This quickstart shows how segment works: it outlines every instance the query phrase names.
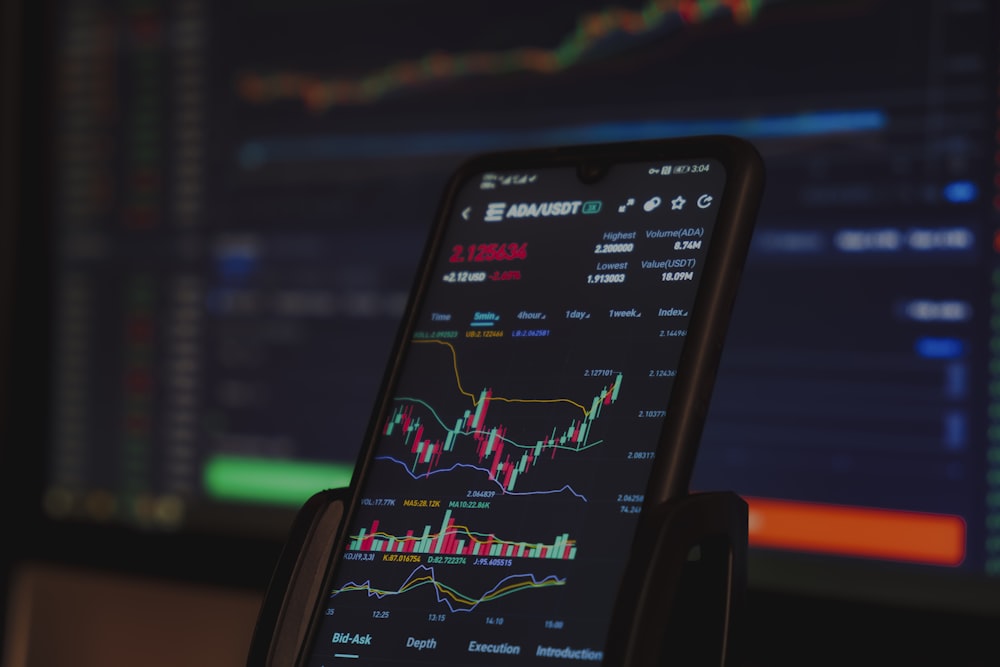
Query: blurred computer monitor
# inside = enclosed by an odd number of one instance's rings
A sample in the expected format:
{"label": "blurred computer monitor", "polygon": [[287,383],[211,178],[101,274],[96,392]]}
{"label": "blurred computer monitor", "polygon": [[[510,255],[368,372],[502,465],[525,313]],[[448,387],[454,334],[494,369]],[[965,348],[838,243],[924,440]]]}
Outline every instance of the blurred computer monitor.
{"label": "blurred computer monitor", "polygon": [[767,190],[695,475],[696,489],[735,489],[751,503],[751,586],[764,589],[966,610],[1000,611],[1000,370],[998,240],[998,14],[988,1],[659,0],[474,3],[52,0],[25,4],[24,123],[12,386],[18,387],[9,447],[18,457],[16,501],[32,523],[31,555],[262,581],[295,510],[313,491],[347,484],[428,227],[447,174],[467,155],[496,149],[715,133],[737,134],[756,143],[768,164]]}

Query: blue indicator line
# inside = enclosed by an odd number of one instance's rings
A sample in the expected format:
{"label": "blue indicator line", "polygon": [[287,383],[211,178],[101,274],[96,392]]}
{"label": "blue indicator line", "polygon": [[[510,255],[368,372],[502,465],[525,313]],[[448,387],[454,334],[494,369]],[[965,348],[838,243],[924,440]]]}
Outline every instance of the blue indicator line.
{"label": "blue indicator line", "polygon": [[957,338],[945,337],[934,337],[928,336],[917,339],[915,346],[917,354],[922,358],[931,359],[957,359],[962,357],[965,351],[963,341]]}
{"label": "blue indicator line", "polygon": [[495,322],[489,321],[474,321],[470,322],[470,326],[477,327],[493,327]]}
{"label": "blue indicator line", "polygon": [[229,284],[243,282],[253,274],[257,268],[260,259],[254,255],[234,252],[220,255],[216,261],[216,269],[223,283]]}
{"label": "blue indicator line", "polygon": [[548,146],[579,143],[624,141],[708,134],[729,134],[751,139],[787,138],[884,130],[889,120],[882,110],[852,110],[847,111],[823,111],[765,117],[637,121],[622,121],[558,127],[474,131],[314,135],[302,137],[277,137],[248,141],[238,150],[239,165],[246,169],[258,168],[270,163],[283,162],[460,155],[507,148]]}
{"label": "blue indicator line", "polygon": [[944,444],[947,449],[955,451],[964,449],[967,443],[968,437],[968,427],[966,417],[962,412],[956,411],[951,411],[944,416]]}
{"label": "blue indicator line", "polygon": [[[389,456],[381,456],[374,459],[381,461],[389,461],[400,467],[414,480],[423,480],[439,474],[446,474],[461,469],[469,469],[482,472],[489,476],[491,472],[486,468],[464,463],[457,463],[447,468],[442,468],[425,472],[415,473],[410,470],[408,463]],[[557,489],[539,491],[517,492],[506,490],[501,483],[493,479],[488,480],[498,487],[501,494],[515,496],[544,495],[552,495],[567,492],[585,502],[589,502],[585,496],[579,493],[567,484]]]}
{"label": "blue indicator line", "polygon": [[946,185],[943,191],[943,195],[948,202],[957,204],[973,202],[978,198],[978,187],[974,182],[968,181],[956,181]]}

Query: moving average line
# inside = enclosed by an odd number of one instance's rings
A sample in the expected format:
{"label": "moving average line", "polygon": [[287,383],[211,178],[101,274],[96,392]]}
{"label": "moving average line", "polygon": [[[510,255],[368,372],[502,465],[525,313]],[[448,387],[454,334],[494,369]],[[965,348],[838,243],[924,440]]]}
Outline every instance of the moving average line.
{"label": "moving average line", "polygon": [[331,592],[331,598],[346,592],[365,591],[369,597],[381,599],[402,594],[426,585],[433,586],[438,602],[444,602],[452,612],[472,612],[482,603],[492,601],[523,590],[565,585],[566,579],[551,575],[540,579],[529,573],[508,575],[490,589],[477,598],[464,594],[437,580],[434,568],[430,566],[418,565],[408,576],[401,586],[395,590],[380,589],[373,587],[369,579],[362,582],[349,582]]}
{"label": "moving average line", "polygon": [[568,483],[557,489],[537,491],[519,492],[506,489],[501,481],[492,476],[488,468],[465,463],[456,463],[447,468],[441,468],[419,473],[412,471],[408,463],[390,456],[379,456],[374,460],[388,461],[396,464],[403,468],[413,480],[422,480],[438,474],[452,472],[459,468],[466,468],[485,473],[493,484],[497,486],[502,494],[513,496],[546,495],[552,495],[567,492],[585,502],[589,502],[586,496],[578,492]]}

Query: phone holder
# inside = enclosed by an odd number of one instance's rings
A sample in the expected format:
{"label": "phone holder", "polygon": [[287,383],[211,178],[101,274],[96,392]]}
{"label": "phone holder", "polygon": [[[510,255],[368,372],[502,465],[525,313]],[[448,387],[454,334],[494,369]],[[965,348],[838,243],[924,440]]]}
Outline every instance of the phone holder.
{"label": "phone holder", "polygon": [[[733,664],[739,617],[745,591],[748,526],[747,504],[732,492],[692,493],[644,510],[642,522],[653,529],[639,531],[622,581],[611,624],[604,664],[625,667],[648,667],[665,664],[720,667]],[[297,514],[263,600],[249,648],[247,667],[289,666],[295,663],[322,592],[327,565],[341,538],[341,524],[350,494],[346,488],[321,491],[310,498]]]}

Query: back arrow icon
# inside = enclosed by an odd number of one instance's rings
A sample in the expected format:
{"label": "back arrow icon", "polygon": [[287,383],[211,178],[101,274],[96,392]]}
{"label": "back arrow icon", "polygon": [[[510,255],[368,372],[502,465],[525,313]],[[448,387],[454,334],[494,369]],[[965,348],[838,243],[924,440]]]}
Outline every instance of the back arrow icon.
{"label": "back arrow icon", "polygon": [[468,221],[472,210],[472,206],[467,206],[461,213],[461,215],[464,220]]}

